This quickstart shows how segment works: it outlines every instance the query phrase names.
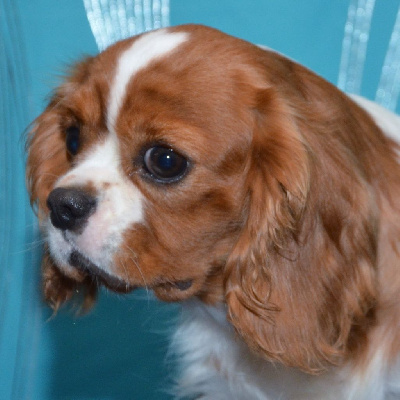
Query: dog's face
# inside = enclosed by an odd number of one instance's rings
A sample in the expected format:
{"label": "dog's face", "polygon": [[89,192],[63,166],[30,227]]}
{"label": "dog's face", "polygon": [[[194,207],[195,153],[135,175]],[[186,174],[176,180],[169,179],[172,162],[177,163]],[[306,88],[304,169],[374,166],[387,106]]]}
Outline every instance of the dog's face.
{"label": "dog's face", "polygon": [[[177,300],[203,292],[210,280],[215,282],[243,223],[243,207],[245,200],[245,178],[252,131],[252,103],[237,108],[238,101],[244,94],[240,85],[231,78],[235,74],[246,76],[246,71],[224,64],[229,54],[212,55],[206,45],[193,50],[189,32],[158,31],[118,44],[104,53],[77,66],[71,77],[58,89],[45,113],[39,118],[31,147],[30,166],[34,169],[33,186],[34,197],[38,199],[42,224],[51,258],[57,267],[69,278],[81,280],[86,276],[95,276],[112,289],[124,291],[140,286],[154,290],[159,297],[168,300]],[[210,59],[219,57],[219,66]],[[217,82],[212,75],[220,77]]]}
{"label": "dog's face", "polygon": [[[368,196],[370,175],[368,158],[357,161],[357,147],[368,139],[368,119],[326,82],[288,60],[212,29],[198,26],[185,26],[152,32],[118,43],[99,55],[77,65],[63,85],[58,88],[45,112],[36,120],[29,142],[28,178],[32,201],[36,203],[46,243],[43,271],[45,296],[57,308],[80,285],[102,283],[114,290],[124,292],[139,287],[151,288],[162,300],[174,301],[196,296],[207,302],[226,302],[231,321],[250,346],[264,355],[307,370],[318,369],[327,362],[336,362],[348,349],[351,338],[361,336],[372,314],[369,309],[374,302],[375,221],[373,197]],[[353,142],[346,139],[348,129],[360,136]],[[356,123],[348,115],[348,107],[361,117]]]}

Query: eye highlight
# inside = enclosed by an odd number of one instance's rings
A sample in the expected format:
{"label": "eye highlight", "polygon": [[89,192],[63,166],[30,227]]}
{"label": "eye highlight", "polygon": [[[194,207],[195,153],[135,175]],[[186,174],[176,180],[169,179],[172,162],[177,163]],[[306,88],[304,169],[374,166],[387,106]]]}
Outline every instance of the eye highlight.
{"label": "eye highlight", "polygon": [[70,125],[66,130],[66,138],[65,140],[66,144],[66,148],[67,150],[70,155],[75,156],[77,153],[79,149],[80,145],[80,130],[79,126],[75,125]]}
{"label": "eye highlight", "polygon": [[161,183],[171,183],[180,180],[185,174],[188,168],[188,160],[171,148],[163,146],[155,146],[150,148],[145,152],[143,161],[145,169],[154,180]]}

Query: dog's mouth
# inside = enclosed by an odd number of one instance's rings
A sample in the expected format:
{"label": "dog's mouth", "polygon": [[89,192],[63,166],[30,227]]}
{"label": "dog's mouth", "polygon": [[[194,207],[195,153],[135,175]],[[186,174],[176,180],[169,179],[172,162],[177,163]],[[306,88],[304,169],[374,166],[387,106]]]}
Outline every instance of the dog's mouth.
{"label": "dog's mouth", "polygon": [[[112,275],[100,268],[78,251],[75,250],[70,253],[69,260],[70,265],[74,267],[86,276],[98,281],[108,288],[116,292],[123,293],[127,293],[139,287],[128,283],[119,278]],[[188,279],[186,280],[180,280],[173,282],[162,282],[154,285],[153,289],[162,291],[170,294],[175,291],[182,292],[188,291],[192,286],[194,280]]]}
{"label": "dog's mouth", "polygon": [[176,289],[183,292],[191,288],[193,281],[189,279],[188,280],[184,280],[172,282],[167,282],[158,284],[157,287],[163,288],[166,291],[168,291]]}
{"label": "dog's mouth", "polygon": [[135,287],[116,277],[111,275],[105,271],[100,268],[79,252],[75,250],[70,253],[69,260],[70,265],[74,267],[85,275],[90,277],[101,282],[103,285],[116,292],[125,293],[132,291]]}

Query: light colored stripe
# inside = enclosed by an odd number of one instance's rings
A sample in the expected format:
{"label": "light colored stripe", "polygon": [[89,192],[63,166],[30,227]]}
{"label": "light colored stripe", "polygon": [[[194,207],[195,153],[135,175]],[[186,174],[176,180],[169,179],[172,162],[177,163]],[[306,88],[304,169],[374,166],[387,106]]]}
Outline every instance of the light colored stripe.
{"label": "light colored stripe", "polygon": [[144,31],[148,31],[152,29],[153,28],[152,13],[152,4],[151,6],[152,1],[150,0],[143,0],[143,9],[144,27]]}
{"label": "light colored stripe", "polygon": [[124,0],[117,0],[117,4],[116,8],[117,12],[116,19],[119,21],[123,21],[125,22],[120,24],[120,36],[121,38],[125,38],[129,36],[129,29],[127,8]]}
{"label": "light colored stripe", "polygon": [[169,26],[170,24],[170,19],[169,21],[170,15],[170,11],[169,0],[161,0],[161,25],[162,27]]}
{"label": "light colored stripe", "polygon": [[88,20],[97,45],[100,51],[106,47],[108,42],[103,22],[102,12],[99,1],[95,0],[83,0]]}
{"label": "light colored stripe", "polygon": [[144,32],[145,28],[144,29],[143,14],[143,1],[141,0],[134,0],[134,12],[136,24],[136,28],[138,32]]}
{"label": "light colored stripe", "polygon": [[376,101],[383,106],[393,111],[396,107],[400,91],[400,6],[399,8],[395,23],[384,62],[376,95]]}
{"label": "light colored stripe", "polygon": [[153,21],[153,25],[155,29],[161,28],[162,27],[161,10],[161,1],[159,0],[153,0],[152,9]]}
{"label": "light colored stripe", "polygon": [[167,54],[176,48],[188,39],[188,34],[184,32],[180,32],[170,33],[163,29],[148,33],[136,40],[121,56],[118,63],[117,68],[110,91],[107,121],[107,125],[110,132],[113,132],[116,119],[121,105],[124,99],[127,85],[134,75],[153,61]]}
{"label": "light colored stripe", "polygon": [[339,71],[338,84],[339,88],[348,93],[352,93],[356,94],[360,93],[363,72],[370,30],[371,21],[375,4],[375,0],[352,0],[349,6],[342,47],[342,53]]}

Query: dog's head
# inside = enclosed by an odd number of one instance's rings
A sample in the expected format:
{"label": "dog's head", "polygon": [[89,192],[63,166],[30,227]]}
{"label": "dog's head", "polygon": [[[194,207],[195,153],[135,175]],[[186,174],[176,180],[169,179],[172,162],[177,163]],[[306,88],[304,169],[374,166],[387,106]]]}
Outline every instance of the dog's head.
{"label": "dog's head", "polygon": [[227,302],[230,320],[250,346],[266,356],[310,371],[337,360],[358,342],[371,318],[375,294],[376,221],[374,197],[369,196],[373,172],[369,165],[375,150],[366,142],[374,139],[368,132],[371,121],[353,104],[326,82],[287,59],[209,28],[191,25],[155,31],[117,43],[99,55],[81,62],[54,94],[47,108],[35,123],[28,144],[29,153],[27,173],[32,202],[36,204],[46,243],[43,271],[45,296],[55,308],[68,299],[77,288],[88,285],[90,296],[98,282],[121,293],[143,286],[152,289],[162,300],[175,301],[197,296],[208,303]]}

